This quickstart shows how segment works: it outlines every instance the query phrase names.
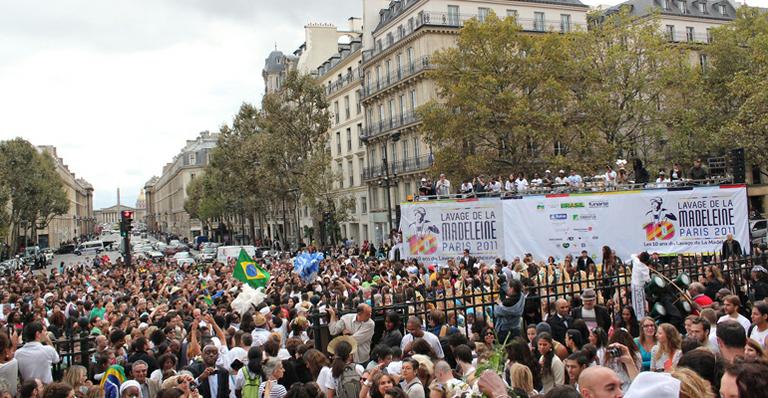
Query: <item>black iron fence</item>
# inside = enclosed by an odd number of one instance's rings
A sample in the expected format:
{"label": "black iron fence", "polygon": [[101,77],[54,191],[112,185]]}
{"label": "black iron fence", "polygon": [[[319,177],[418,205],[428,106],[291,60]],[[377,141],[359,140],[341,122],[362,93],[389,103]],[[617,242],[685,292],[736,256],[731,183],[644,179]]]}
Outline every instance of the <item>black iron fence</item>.
{"label": "black iron fence", "polygon": [[60,380],[63,376],[65,370],[72,365],[82,365],[87,369],[91,369],[91,357],[95,352],[95,336],[87,335],[69,335],[53,341],[53,345],[59,355],[60,359],[59,363],[53,365],[53,376],[54,380]]}
{"label": "black iron fence", "polygon": [[[524,317],[526,324],[536,323],[555,311],[554,302],[559,299],[572,300],[587,288],[594,288],[598,295],[598,302],[608,307],[614,315],[624,305],[631,305],[631,266],[617,260],[615,267],[590,266],[582,270],[576,269],[576,258],[571,269],[561,266],[533,265],[522,271],[522,279],[527,295]],[[489,283],[472,286],[455,286],[424,294],[413,288],[403,302],[373,306],[373,319],[376,325],[373,343],[377,342],[384,329],[385,315],[391,311],[399,315],[401,332],[405,333],[404,327],[409,316],[416,316],[426,321],[429,328],[433,323],[431,310],[441,310],[445,317],[445,324],[461,329],[467,334],[492,326],[494,306],[499,296],[498,282],[491,273]],[[752,301],[751,290],[752,282],[751,271],[754,266],[759,265],[768,268],[768,256],[745,256],[724,260],[719,253],[692,256],[660,257],[654,260],[655,269],[668,280],[679,284],[685,290],[684,286],[692,282],[701,282],[707,287],[726,288],[745,303]],[[327,315],[316,311],[310,315],[316,348],[324,349],[332,337],[328,334]],[[364,301],[360,295],[335,304],[340,315],[353,312],[356,303]],[[669,286],[671,294],[679,294],[678,290]],[[473,316],[473,324],[468,323]]]}

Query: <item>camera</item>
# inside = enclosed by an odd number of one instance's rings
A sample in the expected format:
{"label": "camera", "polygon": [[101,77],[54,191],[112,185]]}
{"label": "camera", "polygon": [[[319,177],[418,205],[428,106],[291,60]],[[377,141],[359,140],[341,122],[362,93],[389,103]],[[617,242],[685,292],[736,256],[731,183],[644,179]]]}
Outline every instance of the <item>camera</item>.
{"label": "camera", "polygon": [[620,349],[616,347],[608,347],[605,352],[614,358],[618,358],[621,357],[622,354]]}

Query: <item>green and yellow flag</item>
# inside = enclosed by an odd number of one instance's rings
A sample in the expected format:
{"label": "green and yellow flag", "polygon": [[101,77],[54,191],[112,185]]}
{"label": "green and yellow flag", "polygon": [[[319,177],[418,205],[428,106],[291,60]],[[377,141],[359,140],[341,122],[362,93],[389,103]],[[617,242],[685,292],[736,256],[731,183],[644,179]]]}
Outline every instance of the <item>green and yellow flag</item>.
{"label": "green and yellow flag", "polygon": [[270,276],[266,269],[257,264],[247,253],[243,248],[241,251],[233,273],[233,277],[238,280],[249,285],[253,288],[266,287],[268,283]]}

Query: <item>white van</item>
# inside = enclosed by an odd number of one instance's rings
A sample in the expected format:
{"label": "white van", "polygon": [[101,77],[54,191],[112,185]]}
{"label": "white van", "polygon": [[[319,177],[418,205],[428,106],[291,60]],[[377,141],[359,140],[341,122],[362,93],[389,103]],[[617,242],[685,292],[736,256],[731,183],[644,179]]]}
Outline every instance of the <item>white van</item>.
{"label": "white van", "polygon": [[90,255],[99,254],[104,251],[104,245],[102,241],[90,241],[82,244],[77,247],[74,252],[77,255]]}
{"label": "white van", "polygon": [[252,258],[254,258],[256,254],[256,248],[250,245],[248,246],[221,246],[217,248],[217,252],[216,261],[222,263],[227,263],[228,259],[238,259],[241,249],[245,249],[246,253]]}

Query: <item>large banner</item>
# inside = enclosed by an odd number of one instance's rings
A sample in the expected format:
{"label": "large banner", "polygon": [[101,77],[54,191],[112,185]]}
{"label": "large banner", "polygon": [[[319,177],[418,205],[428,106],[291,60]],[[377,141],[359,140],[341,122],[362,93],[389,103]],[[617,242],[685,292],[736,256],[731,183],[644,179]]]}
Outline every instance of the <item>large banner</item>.
{"label": "large banner", "polygon": [[495,260],[504,250],[504,232],[501,200],[495,199],[423,202],[405,203],[401,205],[401,216],[400,227],[403,234],[403,258],[416,258],[422,262],[444,264],[450,259],[458,259],[466,248],[470,251],[470,255],[487,262]]}
{"label": "large banner", "polygon": [[504,217],[506,258],[530,253],[540,260],[552,256],[559,259],[570,253],[575,257],[585,249],[592,258],[600,258],[603,245],[610,246],[622,259],[627,260],[631,254],[646,251],[662,254],[701,253],[720,251],[724,239],[731,233],[748,251],[749,247],[748,205],[745,185],[706,187],[683,190],[669,190],[665,189],[588,194],[532,196],[502,201]]}
{"label": "large banner", "polygon": [[559,260],[569,254],[576,257],[584,250],[595,259],[601,256],[603,246],[609,246],[625,261],[630,255],[644,251],[661,254],[708,253],[720,251],[724,240],[731,233],[746,250],[750,248],[746,186],[730,185],[679,190],[660,189],[636,191],[622,191],[588,194],[535,195],[505,200],[497,198],[402,203],[400,229],[403,234],[402,256],[430,263],[445,263],[449,259],[458,259],[467,248],[471,255],[490,263],[497,257],[510,259],[530,253],[539,261],[551,256]]}

